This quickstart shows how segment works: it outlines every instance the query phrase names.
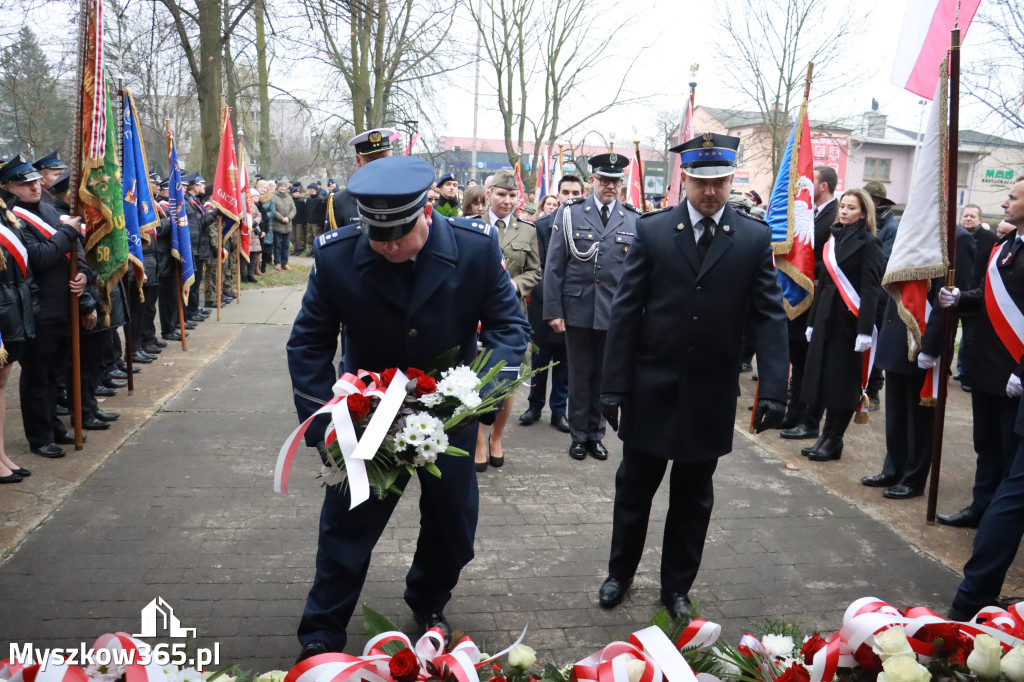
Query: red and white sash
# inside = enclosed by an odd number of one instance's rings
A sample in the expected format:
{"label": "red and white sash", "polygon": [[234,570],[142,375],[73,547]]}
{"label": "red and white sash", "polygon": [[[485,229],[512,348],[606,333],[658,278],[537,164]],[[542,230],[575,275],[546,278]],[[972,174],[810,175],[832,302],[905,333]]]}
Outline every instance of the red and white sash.
{"label": "red and white sash", "polygon": [[1017,363],[1024,353],[1024,314],[1010,296],[999,272],[997,263],[1001,245],[993,247],[987,270],[984,296],[988,317],[1000,340]]}
{"label": "red and white sash", "polygon": [[[921,392],[920,391],[921,404],[928,406],[935,405],[939,394],[939,367],[937,365],[927,369],[925,373],[925,377]],[[925,326],[921,328],[922,338],[924,334],[933,309],[932,305],[926,299],[925,304]],[[948,386],[948,376],[947,378],[947,388]]]}
{"label": "red and white sash", "polygon": [[[835,239],[833,235],[826,243],[823,250],[823,259],[827,270],[846,306],[855,316],[859,316],[859,310],[861,303],[861,297],[838,264],[835,253]],[[874,363],[877,346],[877,327],[872,328],[872,345],[868,352],[864,353],[862,368],[862,397],[857,411],[866,414],[868,410],[867,385]]]}
{"label": "red and white sash", "polygon": [[27,267],[28,261],[27,250],[16,234],[6,226],[0,223],[0,243],[11,255],[22,271],[23,275],[27,277]]}
{"label": "red and white sash", "polygon": [[52,238],[57,232],[57,230],[44,221],[42,218],[24,208],[16,205],[12,210],[15,215],[20,219],[28,223],[34,227],[48,238]]}

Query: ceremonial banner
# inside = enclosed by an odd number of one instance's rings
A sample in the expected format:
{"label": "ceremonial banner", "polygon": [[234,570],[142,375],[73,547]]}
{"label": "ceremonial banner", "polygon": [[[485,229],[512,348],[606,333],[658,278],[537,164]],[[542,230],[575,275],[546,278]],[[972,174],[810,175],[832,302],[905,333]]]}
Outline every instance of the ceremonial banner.
{"label": "ceremonial banner", "polygon": [[904,17],[891,77],[892,83],[924,98],[930,98],[936,87],[938,77],[936,69],[943,60],[950,44],[950,33],[956,25],[960,28],[963,41],[981,0],[909,0]]}
{"label": "ceremonial banner", "polygon": [[642,201],[641,194],[641,184],[643,176],[641,162],[637,157],[630,161],[629,167],[627,188],[628,186],[627,202],[643,211],[645,208]]}
{"label": "ceremonial banner", "polygon": [[235,150],[235,143],[228,108],[222,104],[222,137],[218,161],[210,202],[221,214],[218,221],[225,241],[238,228],[244,205],[239,192],[238,168]]}
{"label": "ceremonial banner", "polygon": [[195,278],[188,219],[185,210],[185,200],[177,154],[172,134],[168,130],[169,163],[170,175],[168,179],[169,190],[168,213],[171,224],[171,247],[172,255],[180,261],[182,292],[184,296],[188,296],[189,289]]}
{"label": "ceremonial banner", "polygon": [[784,152],[769,201],[766,219],[772,231],[773,250],[777,254],[776,263],[779,281],[783,291],[784,305],[789,319],[794,319],[808,309],[813,301],[814,279],[813,153],[807,111],[807,103],[805,99]]}
{"label": "ceremonial banner", "polygon": [[240,142],[238,158],[241,172],[240,187],[240,193],[243,209],[243,218],[240,229],[237,248],[240,257],[249,263],[249,255],[253,222],[253,214],[254,208],[250,193],[250,186],[248,172],[248,159],[244,147]]}
{"label": "ceremonial banner", "polygon": [[410,141],[405,150],[404,155],[408,156],[411,155],[413,149],[415,144],[419,140],[422,135],[421,133],[414,133],[411,138]]}
{"label": "ceremonial banner", "polygon": [[539,208],[539,204],[547,194],[553,192],[553,190],[550,185],[550,156],[548,146],[544,145],[540,150],[536,179],[536,189],[535,193]]}
{"label": "ceremonial banner", "polygon": [[[670,154],[670,165],[672,173],[669,185],[669,190],[665,198],[665,206],[673,206],[679,204],[682,182],[681,166],[678,154]],[[676,145],[683,144],[694,138],[693,107],[691,99],[687,97],[687,106],[680,124],[679,134]]]}
{"label": "ceremonial banner", "polygon": [[524,206],[526,202],[526,195],[522,179],[520,163],[518,161],[515,166],[515,172],[517,188],[519,195],[519,200],[516,209],[516,216],[519,216],[521,210]]}
{"label": "ceremonial banner", "polygon": [[927,319],[926,315],[927,295],[931,279],[945,275],[949,263],[944,232],[947,208],[946,199],[947,128],[948,85],[947,63],[943,60],[935,93],[906,208],[900,223],[882,282],[883,287],[895,299],[900,317],[907,327],[909,360],[914,360],[918,354]]}
{"label": "ceremonial banner", "polygon": [[103,68],[102,17],[102,0],[90,0],[84,50],[83,78],[80,95],[83,103],[82,138],[82,179],[78,189],[86,231],[86,251],[100,281],[106,298],[128,268],[128,243],[125,228],[121,181],[117,150],[117,131]]}
{"label": "ceremonial banner", "polygon": [[142,248],[143,243],[155,242],[155,234],[151,235],[150,231],[155,229],[159,222],[146,171],[148,167],[144,151],[142,138],[136,118],[134,102],[130,92],[124,90],[123,161],[122,193],[124,210],[125,226],[129,252],[128,257],[134,267],[138,287],[142,288],[144,271]]}

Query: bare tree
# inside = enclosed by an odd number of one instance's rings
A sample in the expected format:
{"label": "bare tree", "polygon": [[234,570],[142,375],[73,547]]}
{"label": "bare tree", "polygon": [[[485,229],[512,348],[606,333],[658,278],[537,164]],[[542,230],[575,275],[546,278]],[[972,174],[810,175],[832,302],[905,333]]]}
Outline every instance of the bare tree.
{"label": "bare tree", "polygon": [[1021,65],[1024,60],[1024,0],[994,0],[981,6],[975,21],[979,25],[972,33],[972,38],[976,38],[981,27],[984,36],[980,44],[972,40],[972,54],[985,55],[964,65],[962,82],[965,92],[980,102],[987,110],[990,117],[995,117],[1006,129],[1019,132],[1024,126],[1024,108],[1022,104],[1021,77]]}
{"label": "bare tree", "polygon": [[587,121],[626,101],[635,101],[639,98],[623,99],[625,83],[643,48],[632,55],[621,78],[602,84],[601,91],[608,93],[602,101],[577,117],[570,115],[565,104],[591,80],[607,75],[596,68],[599,62],[614,55],[615,34],[596,26],[601,15],[594,0],[554,0],[543,4],[535,0],[481,0],[482,12],[476,6],[477,0],[464,0],[482,35],[483,61],[489,69],[504,124],[504,139],[509,161],[514,164],[519,160],[527,141],[536,143],[531,168],[538,168],[541,143],[550,144],[579,130]]}
{"label": "bare tree", "polygon": [[[836,11],[835,5],[827,0],[717,0],[715,7],[721,29],[717,57],[726,75],[726,84],[739,93],[759,112],[770,152],[761,162],[776,174],[793,122],[791,115],[802,100],[807,63],[814,62],[813,96],[819,100],[851,82],[847,72],[836,67],[841,58],[849,54],[853,46],[853,41],[867,24],[867,15],[852,8]],[[748,162],[759,160],[748,157]]]}

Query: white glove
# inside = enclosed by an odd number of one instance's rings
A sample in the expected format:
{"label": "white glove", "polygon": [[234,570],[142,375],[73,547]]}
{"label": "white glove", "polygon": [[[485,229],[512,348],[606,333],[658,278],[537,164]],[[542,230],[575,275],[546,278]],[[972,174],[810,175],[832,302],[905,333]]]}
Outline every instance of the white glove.
{"label": "white glove", "polygon": [[810,343],[812,337],[813,329],[812,327],[807,327],[805,331],[805,337],[808,343]]}
{"label": "white glove", "polygon": [[939,289],[938,299],[940,307],[945,308],[956,306],[958,303],[961,295],[961,291],[955,287],[951,290],[944,287]]}
{"label": "white glove", "polygon": [[871,348],[872,344],[872,338],[870,335],[862,334],[858,334],[856,338],[854,348],[855,352],[864,352]]}
{"label": "white glove", "polygon": [[1020,377],[1014,374],[1011,374],[1006,387],[1006,394],[1011,398],[1020,397],[1024,391]]}
{"label": "white glove", "polygon": [[931,356],[922,352],[917,356],[917,364],[920,369],[926,370],[937,366],[938,361],[938,357]]}

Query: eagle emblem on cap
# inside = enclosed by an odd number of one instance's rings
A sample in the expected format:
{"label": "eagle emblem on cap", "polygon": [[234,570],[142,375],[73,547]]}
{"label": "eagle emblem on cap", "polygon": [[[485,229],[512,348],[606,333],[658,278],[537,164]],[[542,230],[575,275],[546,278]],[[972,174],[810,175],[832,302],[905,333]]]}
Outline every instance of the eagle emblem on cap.
{"label": "eagle emblem on cap", "polygon": [[616,164],[618,159],[618,155],[614,153],[612,153],[609,158],[609,162],[614,165],[615,164]]}
{"label": "eagle emblem on cap", "polygon": [[714,143],[712,139],[712,133],[706,131],[703,135],[703,145],[702,143],[703,148],[710,148],[714,147]]}
{"label": "eagle emblem on cap", "polygon": [[369,134],[368,139],[370,142],[375,144],[381,142],[382,136],[378,131],[374,131]]}

